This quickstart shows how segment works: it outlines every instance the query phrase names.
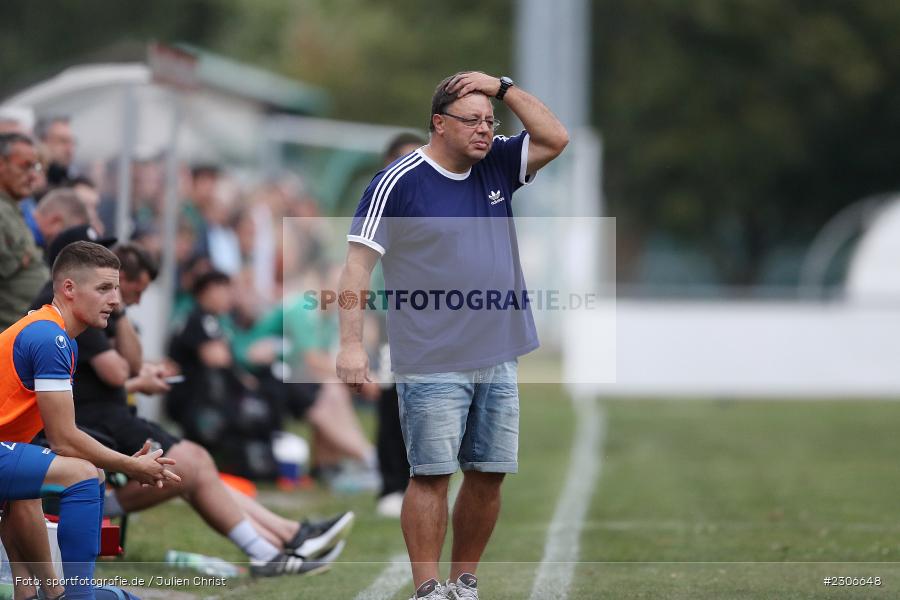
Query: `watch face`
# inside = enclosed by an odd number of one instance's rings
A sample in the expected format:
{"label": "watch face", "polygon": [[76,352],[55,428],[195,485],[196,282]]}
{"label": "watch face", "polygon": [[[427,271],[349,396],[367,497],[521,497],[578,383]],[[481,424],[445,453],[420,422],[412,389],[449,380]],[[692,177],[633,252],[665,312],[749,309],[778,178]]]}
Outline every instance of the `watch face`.
{"label": "watch face", "polygon": [[508,86],[513,85],[513,80],[510,78],[506,76],[500,78],[500,82],[505,85]]}

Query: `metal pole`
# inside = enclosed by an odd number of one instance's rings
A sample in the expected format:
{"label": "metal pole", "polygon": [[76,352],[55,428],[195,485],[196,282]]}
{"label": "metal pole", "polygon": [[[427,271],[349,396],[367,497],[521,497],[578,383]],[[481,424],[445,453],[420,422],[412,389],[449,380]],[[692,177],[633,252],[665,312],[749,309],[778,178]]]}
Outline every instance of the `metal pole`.
{"label": "metal pole", "polygon": [[[159,276],[154,285],[148,290],[146,306],[149,325],[142,334],[145,357],[149,359],[160,359],[166,355],[165,345],[169,333],[176,279],[175,241],[177,230],[178,208],[178,137],[184,111],[183,100],[177,92],[172,91],[172,119],[165,165],[165,190],[162,214],[162,252]],[[158,396],[140,396],[138,404],[140,415],[145,418],[158,419],[161,414],[160,400]]]}
{"label": "metal pole", "polygon": [[515,78],[522,88],[535,95],[550,107],[568,129],[573,130],[588,125],[588,114],[590,74],[590,9],[587,0],[558,0],[554,3],[543,0],[520,0],[518,4],[516,42]]}
{"label": "metal pole", "polygon": [[116,219],[115,235],[121,241],[127,241],[130,237],[132,228],[131,217],[131,193],[132,189],[131,180],[131,165],[137,133],[137,122],[138,110],[136,94],[133,85],[126,85],[123,89],[121,112],[122,121],[121,126],[122,133],[118,169]]}
{"label": "metal pole", "polygon": [[178,166],[178,138],[184,111],[183,99],[179,93],[172,91],[172,99],[173,109],[171,127],[165,167],[165,194],[162,219],[162,256],[160,273],[162,297],[160,304],[160,311],[161,323],[168,323],[175,291],[176,265],[175,251],[177,230],[179,181]]}
{"label": "metal pole", "polygon": [[544,168],[534,184],[518,192],[521,199],[518,203],[520,215],[539,215],[594,216],[598,212],[594,208],[584,211],[573,198],[576,193],[573,158],[579,153],[577,132],[589,127],[588,111],[590,86],[590,10],[587,0],[559,0],[553,3],[542,0],[519,0],[517,7],[515,71],[514,78],[523,89],[534,95],[547,105],[569,130],[572,142],[564,155]]}

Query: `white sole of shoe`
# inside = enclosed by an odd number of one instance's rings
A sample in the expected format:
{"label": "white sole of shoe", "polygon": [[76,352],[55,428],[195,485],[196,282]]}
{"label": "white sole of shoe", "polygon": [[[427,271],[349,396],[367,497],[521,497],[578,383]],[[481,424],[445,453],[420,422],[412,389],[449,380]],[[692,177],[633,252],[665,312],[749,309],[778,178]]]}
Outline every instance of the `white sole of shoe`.
{"label": "white sole of shoe", "polygon": [[311,560],[313,563],[321,561],[320,565],[316,566],[303,574],[305,576],[316,575],[324,573],[330,570],[333,562],[342,552],[346,545],[346,541],[341,540],[326,554],[316,559]]}
{"label": "white sole of shoe", "polygon": [[294,554],[303,558],[315,559],[320,557],[334,548],[338,544],[346,539],[351,531],[355,516],[353,512],[349,512],[340,519],[328,530],[318,537],[306,540],[299,548],[294,551]]}

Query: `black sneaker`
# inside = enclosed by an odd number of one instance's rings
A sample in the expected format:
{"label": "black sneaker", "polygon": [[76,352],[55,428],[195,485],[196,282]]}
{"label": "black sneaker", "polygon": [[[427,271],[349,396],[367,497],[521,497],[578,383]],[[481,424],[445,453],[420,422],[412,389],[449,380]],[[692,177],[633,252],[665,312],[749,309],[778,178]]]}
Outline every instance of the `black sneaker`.
{"label": "black sneaker", "polygon": [[291,541],[285,544],[284,550],[286,554],[301,558],[317,558],[332,549],[340,542],[347,538],[352,528],[355,516],[351,510],[328,520],[320,521],[303,521],[297,533]]}
{"label": "black sneaker", "polygon": [[341,541],[328,553],[316,559],[307,559],[284,553],[280,554],[268,562],[250,560],[250,574],[255,577],[271,577],[285,575],[312,575],[326,571],[330,568],[331,564],[341,553],[347,542]]}

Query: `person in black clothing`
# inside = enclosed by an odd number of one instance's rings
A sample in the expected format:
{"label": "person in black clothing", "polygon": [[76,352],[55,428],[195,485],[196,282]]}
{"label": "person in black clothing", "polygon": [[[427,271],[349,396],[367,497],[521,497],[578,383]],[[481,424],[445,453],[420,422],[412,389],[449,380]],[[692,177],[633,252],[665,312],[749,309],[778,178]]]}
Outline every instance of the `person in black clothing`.
{"label": "person in black clothing", "polygon": [[[176,496],[181,496],[217,531],[240,547],[250,559],[252,573],[262,576],[305,573],[321,567],[339,554],[354,519],[353,513],[344,513],[333,519],[317,523],[291,521],[269,511],[252,499],[225,486],[211,457],[201,446],[173,435],[156,423],[138,417],[127,399],[127,392],[161,393],[169,390],[160,367],[143,363],[141,347],[137,334],[123,311],[114,316],[106,330],[91,330],[92,335],[78,337],[78,363],[74,386],[76,424],[114,440],[117,450],[123,453],[134,453],[148,440],[162,448],[165,456],[178,460],[177,471],[183,482],[170,488],[146,490],[133,481],[117,491],[118,502],[125,511],[131,512],[148,508]],[[123,245],[114,249],[121,262],[120,291],[124,305],[135,305],[156,274],[156,268],[149,256],[137,245]],[[48,298],[38,298],[35,305],[43,305]]]}
{"label": "person in black clothing", "polygon": [[199,276],[194,284],[193,293],[197,305],[171,341],[169,356],[180,368],[186,380],[169,392],[166,403],[169,415],[181,425],[187,437],[203,445],[226,465],[229,471],[248,476],[270,477],[275,474],[276,466],[271,451],[271,432],[279,429],[280,412],[269,399],[265,399],[248,385],[250,378],[236,368],[232,357],[229,334],[223,327],[220,318],[229,313],[233,305],[230,277],[218,271],[210,271]]}

